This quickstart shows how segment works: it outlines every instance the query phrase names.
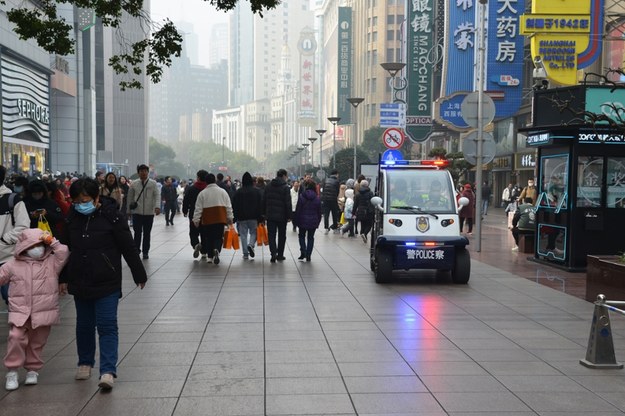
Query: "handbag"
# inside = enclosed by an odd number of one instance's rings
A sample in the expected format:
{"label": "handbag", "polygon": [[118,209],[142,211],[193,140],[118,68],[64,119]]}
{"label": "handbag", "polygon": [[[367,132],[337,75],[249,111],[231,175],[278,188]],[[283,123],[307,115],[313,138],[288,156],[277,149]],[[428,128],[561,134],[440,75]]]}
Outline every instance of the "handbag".
{"label": "handbag", "polygon": [[42,231],[50,233],[51,235],[53,234],[51,230],[50,226],[47,220],[44,215],[40,215],[38,221],[38,227],[36,227],[42,230]]}
{"label": "handbag", "polygon": [[231,228],[229,228],[224,232],[223,243],[223,248],[226,249],[231,249],[232,247],[232,237]]}
{"label": "handbag", "polygon": [[268,237],[268,232],[266,227],[265,224],[258,224],[257,229],[257,244],[258,246],[267,245],[269,244]]}
{"label": "handbag", "polygon": [[233,225],[230,225],[230,229],[231,241],[232,249],[236,251],[240,249],[239,236],[238,232],[236,230]]}
{"label": "handbag", "polygon": [[343,225],[347,223],[347,219],[346,221],[344,212],[341,212],[341,214],[339,222],[342,226]]}

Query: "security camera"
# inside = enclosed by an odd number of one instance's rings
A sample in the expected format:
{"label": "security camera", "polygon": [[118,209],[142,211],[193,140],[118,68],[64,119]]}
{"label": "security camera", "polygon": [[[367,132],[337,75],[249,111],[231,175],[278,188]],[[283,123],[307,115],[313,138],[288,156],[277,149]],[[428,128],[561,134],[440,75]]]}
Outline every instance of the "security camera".
{"label": "security camera", "polygon": [[534,67],[535,67],[533,71],[532,75],[535,80],[547,79],[547,72],[543,62],[541,56],[536,56],[533,61]]}

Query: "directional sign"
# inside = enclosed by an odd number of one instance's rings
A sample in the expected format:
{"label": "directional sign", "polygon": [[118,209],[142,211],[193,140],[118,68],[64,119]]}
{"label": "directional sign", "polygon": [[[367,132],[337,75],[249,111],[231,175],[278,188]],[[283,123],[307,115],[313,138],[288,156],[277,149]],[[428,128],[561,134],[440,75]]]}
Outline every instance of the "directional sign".
{"label": "directional sign", "polygon": [[404,103],[380,103],[380,126],[385,128],[394,127],[405,128],[406,120],[406,112]]}
{"label": "directional sign", "polygon": [[[472,131],[462,140],[462,149],[465,160],[473,165],[477,165],[477,149],[478,131]],[[493,160],[496,154],[496,146],[492,134],[488,132],[483,132],[482,164],[488,164]]]}
{"label": "directional sign", "polygon": [[400,151],[396,150],[389,149],[384,152],[381,157],[382,163],[389,164],[393,164],[393,162],[395,162],[399,160],[403,160],[403,156]]}
{"label": "directional sign", "polygon": [[383,142],[385,146],[389,149],[399,149],[403,145],[405,138],[403,131],[397,128],[389,128],[384,131],[383,137]]}

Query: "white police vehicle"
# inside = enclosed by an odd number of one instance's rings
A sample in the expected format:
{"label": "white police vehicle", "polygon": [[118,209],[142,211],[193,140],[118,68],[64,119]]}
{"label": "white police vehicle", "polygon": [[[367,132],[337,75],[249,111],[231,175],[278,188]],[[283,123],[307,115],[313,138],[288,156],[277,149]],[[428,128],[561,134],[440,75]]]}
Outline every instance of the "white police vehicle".
{"label": "white police vehicle", "polygon": [[393,270],[428,269],[450,271],[453,283],[466,284],[470,277],[470,256],[466,247],[469,243],[468,239],[460,234],[458,213],[461,208],[469,203],[467,198],[457,199],[452,176],[445,168],[449,165],[447,160],[411,161],[400,160],[380,162],[376,186],[376,195],[370,200],[375,209],[375,216],[371,239],[370,262],[377,283],[385,283],[391,280]]}

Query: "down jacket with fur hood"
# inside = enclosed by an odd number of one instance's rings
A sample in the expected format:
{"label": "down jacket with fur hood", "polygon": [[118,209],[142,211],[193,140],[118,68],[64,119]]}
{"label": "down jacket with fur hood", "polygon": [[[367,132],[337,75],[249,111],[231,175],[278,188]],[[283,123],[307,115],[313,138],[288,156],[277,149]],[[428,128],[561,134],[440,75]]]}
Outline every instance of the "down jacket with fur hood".
{"label": "down jacket with fur hood", "polygon": [[43,231],[39,229],[26,229],[20,235],[16,244],[14,258],[0,267],[0,284],[10,283],[9,292],[9,324],[22,327],[30,317],[33,329],[42,326],[49,326],[59,322],[59,304],[58,300],[59,286],[59,275],[69,257],[68,247],[62,244],[56,239],[49,245],[45,245],[45,253],[41,259],[33,259],[25,254],[28,249],[42,242]]}

